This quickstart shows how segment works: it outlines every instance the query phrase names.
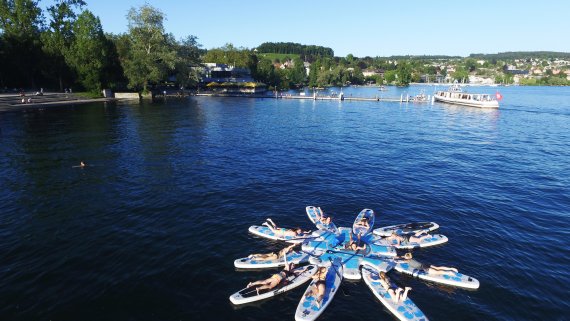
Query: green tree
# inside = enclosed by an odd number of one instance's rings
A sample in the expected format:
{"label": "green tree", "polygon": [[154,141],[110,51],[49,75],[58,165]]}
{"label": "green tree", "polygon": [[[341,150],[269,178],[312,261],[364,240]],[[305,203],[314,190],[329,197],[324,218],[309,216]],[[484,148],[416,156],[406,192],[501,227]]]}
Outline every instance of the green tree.
{"label": "green tree", "polygon": [[178,83],[182,86],[194,86],[198,81],[198,72],[191,66],[197,66],[200,61],[200,45],[197,41],[197,37],[190,35],[180,41],[181,42],[175,44],[177,52],[176,71],[176,78]]}
{"label": "green tree", "polygon": [[316,87],[319,74],[321,71],[321,65],[320,60],[316,60],[310,67],[309,74],[309,86],[312,87]]}
{"label": "green tree", "polygon": [[275,68],[271,60],[264,58],[265,59],[261,59],[257,65],[256,75],[256,79],[260,81],[269,85],[273,85],[273,87],[276,83],[276,75]]}
{"label": "green tree", "polygon": [[291,82],[296,85],[302,85],[305,81],[306,77],[306,73],[302,59],[296,58],[293,61],[294,66],[291,70]]}
{"label": "green tree", "polygon": [[74,34],[72,29],[76,18],[76,14],[74,8],[79,9],[85,5],[84,0],[60,0],[53,5],[46,8],[50,16],[49,27],[46,31],[42,33],[41,38],[43,45],[42,49],[47,56],[45,62],[43,69],[49,78],[55,78],[59,85],[60,92],[64,90],[64,77],[70,77],[69,69],[65,61],[65,57],[73,41]]}
{"label": "green tree", "polygon": [[467,71],[467,70],[461,67],[457,67],[455,71],[453,72],[451,76],[456,80],[459,82],[463,82],[467,80],[469,75]]}
{"label": "green tree", "polygon": [[143,5],[137,9],[133,7],[129,11],[127,16],[128,24],[130,45],[130,49],[127,57],[122,61],[125,74],[129,81],[129,87],[140,89],[141,87],[145,93],[151,81],[155,83],[165,79],[169,72],[175,67],[176,61],[176,52],[169,42],[169,38],[165,33],[163,23],[165,16],[160,10],[149,5]]}
{"label": "green tree", "polygon": [[385,71],[384,77],[385,81],[389,84],[393,83],[396,79],[396,71],[394,70],[387,70],[389,71]]}
{"label": "green tree", "polygon": [[10,85],[19,86],[26,84],[36,87],[36,80],[39,76],[42,56],[41,51],[40,33],[43,28],[42,12],[38,5],[38,1],[26,0],[2,0],[0,3],[0,28],[4,46],[3,51],[5,60],[2,61],[2,75],[9,75],[10,79],[5,79]]}
{"label": "green tree", "polygon": [[90,11],[86,10],[79,15],[73,26],[74,40],[65,55],[66,61],[74,70],[77,74],[79,83],[86,89],[93,92],[101,92],[105,67],[108,56],[108,49],[107,40],[104,34],[99,18],[93,15]]}
{"label": "green tree", "polygon": [[406,62],[400,62],[397,67],[396,72],[398,76],[398,85],[401,85],[408,86],[412,79],[412,75],[411,68],[410,64]]}

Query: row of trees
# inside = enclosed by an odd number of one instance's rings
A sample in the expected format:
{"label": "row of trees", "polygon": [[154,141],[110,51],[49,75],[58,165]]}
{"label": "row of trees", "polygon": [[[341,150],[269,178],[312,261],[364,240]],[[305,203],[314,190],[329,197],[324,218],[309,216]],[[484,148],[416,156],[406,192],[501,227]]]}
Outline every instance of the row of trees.
{"label": "row of trees", "polygon": [[116,35],[105,34],[99,18],[85,8],[87,4],[82,0],[60,0],[48,7],[46,20],[37,0],[2,0],[0,4],[0,84],[3,88],[21,87],[36,88],[42,87],[61,90],[73,86],[79,86],[88,91],[98,92],[103,88],[129,88],[146,91],[149,85],[173,78],[181,85],[190,85],[197,81],[197,76],[190,66],[198,64],[201,52],[195,36],[189,36],[177,41],[172,34],[166,33],[163,26],[164,14],[159,10],[148,5],[131,9],[127,15],[128,25],[128,33]]}
{"label": "row of trees", "polygon": [[286,42],[266,42],[257,47],[257,51],[261,53],[268,53],[291,54],[296,54],[300,55],[304,58],[309,56],[332,57],[334,56],[334,52],[331,48],[313,45],[303,45],[298,43]]}

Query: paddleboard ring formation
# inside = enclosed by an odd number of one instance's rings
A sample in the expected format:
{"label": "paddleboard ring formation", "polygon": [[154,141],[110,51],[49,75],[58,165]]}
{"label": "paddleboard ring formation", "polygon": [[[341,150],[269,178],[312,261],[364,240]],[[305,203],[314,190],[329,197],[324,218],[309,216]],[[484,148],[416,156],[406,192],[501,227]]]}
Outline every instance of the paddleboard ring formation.
{"label": "paddleboard ring formation", "polygon": [[[440,234],[429,234],[440,226],[433,222],[417,222],[387,226],[374,229],[375,219],[374,210],[364,209],[356,217],[352,227],[338,227],[327,217],[319,207],[307,206],[306,211],[308,217],[316,229],[312,231],[304,231],[300,237],[293,237],[264,226],[251,226],[249,232],[259,237],[277,241],[288,242],[290,249],[285,253],[251,256],[234,260],[234,265],[240,269],[257,269],[283,267],[288,263],[294,263],[298,266],[291,272],[285,273],[282,282],[275,284],[270,281],[276,274],[271,275],[268,279],[252,283],[260,284],[260,288],[249,286],[231,295],[230,300],[233,304],[238,305],[263,300],[288,291],[310,282],[297,307],[295,321],[313,321],[320,316],[332,300],[343,279],[359,280],[363,279],[365,283],[382,304],[399,320],[414,321],[428,321],[427,317],[413,302],[407,294],[410,288],[392,282],[387,273],[393,271],[433,283],[474,290],[479,288],[479,281],[473,277],[461,273],[455,268],[422,264],[411,257],[405,250],[440,245],[448,241],[447,237]],[[291,250],[297,248],[291,245],[300,243],[300,249]]]}

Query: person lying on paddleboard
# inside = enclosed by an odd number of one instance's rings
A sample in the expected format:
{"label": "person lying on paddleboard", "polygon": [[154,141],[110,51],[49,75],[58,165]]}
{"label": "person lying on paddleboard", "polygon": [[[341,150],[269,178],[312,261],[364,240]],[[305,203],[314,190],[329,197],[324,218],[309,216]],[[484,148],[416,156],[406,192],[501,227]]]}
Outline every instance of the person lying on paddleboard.
{"label": "person lying on paddleboard", "polygon": [[400,235],[395,231],[393,231],[391,235],[385,238],[386,240],[393,241],[394,245],[398,246],[402,244],[403,243],[420,243],[425,239],[429,237],[431,237],[431,235],[424,231],[419,231],[412,235],[408,235],[404,236]]}
{"label": "person lying on paddleboard", "polygon": [[311,278],[316,281],[313,286],[310,292],[306,293],[305,297],[314,297],[318,308],[322,303],[326,289],[326,279],[329,267],[320,266],[317,271]]}
{"label": "person lying on paddleboard", "polygon": [[263,261],[274,260],[283,259],[287,254],[291,253],[293,248],[303,243],[297,243],[286,247],[277,252],[266,253],[254,254],[249,255],[248,258]]}
{"label": "person lying on paddleboard", "polygon": [[390,294],[392,301],[396,304],[397,304],[406,300],[408,292],[413,288],[409,287],[405,287],[405,289],[403,289],[399,287],[394,285],[388,280],[385,272],[380,272],[379,275],[379,281],[383,288]]}
{"label": "person lying on paddleboard", "polygon": [[[258,295],[260,290],[268,289],[269,290],[274,288],[284,280],[291,274],[293,269],[295,268],[295,264],[291,263],[287,265],[281,272],[274,274],[270,277],[266,279],[253,282],[250,282],[246,287],[249,288],[255,286],[255,288]],[[297,271],[298,274],[302,273],[302,271]]]}
{"label": "person lying on paddleboard", "polygon": [[277,227],[277,225],[269,218],[261,225],[267,226],[276,236],[281,237],[294,237],[309,233],[309,231],[304,231],[299,227],[293,229],[281,228]]}
{"label": "person lying on paddleboard", "polygon": [[424,272],[430,275],[444,275],[452,273],[458,273],[458,269],[450,267],[429,265],[421,263],[416,260],[412,258],[412,253],[407,252],[404,256],[398,256],[394,257],[394,260],[399,263],[407,263],[412,269],[416,269]]}

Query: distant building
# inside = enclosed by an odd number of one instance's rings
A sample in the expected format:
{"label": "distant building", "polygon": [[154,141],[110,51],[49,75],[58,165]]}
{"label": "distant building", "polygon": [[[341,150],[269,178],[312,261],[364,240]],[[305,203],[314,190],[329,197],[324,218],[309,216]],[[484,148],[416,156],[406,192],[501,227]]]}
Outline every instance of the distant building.
{"label": "distant building", "polygon": [[515,66],[511,65],[506,65],[503,67],[503,71],[506,73],[512,74],[515,75],[525,75],[529,73],[529,71],[527,70],[519,69]]}
{"label": "distant building", "polygon": [[254,81],[248,68],[236,68],[236,67],[224,64],[210,63],[206,63],[201,66],[196,68],[199,72],[199,87],[223,94],[242,93],[258,93],[266,91],[266,85],[262,83],[258,83]]}
{"label": "distant building", "polygon": [[254,81],[248,68],[236,68],[236,67],[224,64],[210,63],[204,63],[200,69],[200,83],[206,84],[212,82],[216,82],[220,83],[227,82],[252,82]]}

